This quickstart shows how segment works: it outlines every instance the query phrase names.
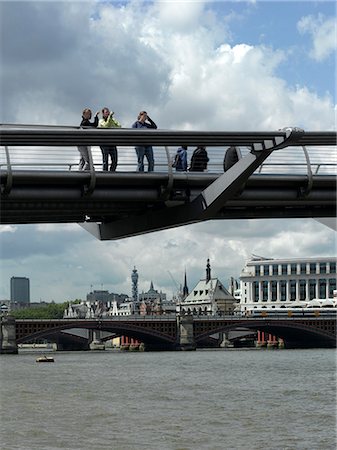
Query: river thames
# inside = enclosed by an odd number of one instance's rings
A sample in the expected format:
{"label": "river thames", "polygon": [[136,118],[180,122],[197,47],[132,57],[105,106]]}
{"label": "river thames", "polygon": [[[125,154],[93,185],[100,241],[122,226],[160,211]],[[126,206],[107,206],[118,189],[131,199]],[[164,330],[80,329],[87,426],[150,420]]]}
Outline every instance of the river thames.
{"label": "river thames", "polygon": [[37,353],[24,353],[1,356],[1,449],[8,450],[96,449],[105,450],[172,450],[289,449],[336,450],[336,351],[331,349],[303,350],[202,350],[194,352],[173,352],[133,353],[108,351],[102,352],[54,352],[55,363],[36,364]]}

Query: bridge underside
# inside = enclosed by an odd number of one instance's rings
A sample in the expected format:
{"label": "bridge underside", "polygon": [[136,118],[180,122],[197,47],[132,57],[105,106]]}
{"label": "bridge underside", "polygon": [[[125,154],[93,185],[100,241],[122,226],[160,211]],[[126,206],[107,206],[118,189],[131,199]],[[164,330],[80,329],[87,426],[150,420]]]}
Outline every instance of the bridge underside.
{"label": "bridge underside", "polygon": [[[332,321],[330,325],[331,331],[323,331],[322,329],[297,323],[289,323],[285,322],[281,323],[266,323],[262,321],[254,323],[246,323],[245,328],[257,331],[259,330],[283,339],[285,348],[336,348],[337,344],[336,337],[332,330],[335,329],[335,321]],[[234,329],[238,326],[234,324],[221,327],[219,327],[212,332],[227,332]],[[196,338],[196,343],[211,333],[209,332],[205,332],[197,333]]]}
{"label": "bridge underside", "polygon": [[[336,146],[336,132],[307,132],[298,128],[286,128],[272,132],[198,132],[114,129],[108,130],[85,130],[58,128],[13,127],[4,125],[1,129],[2,144],[5,149],[6,161],[1,172],[1,224],[30,223],[81,223],[84,228],[100,239],[115,239],[212,219],[226,219],[312,217],[322,218],[336,217],[336,180],[334,176],[320,176],[313,174],[306,145]],[[149,174],[124,172],[104,173],[96,172],[90,148],[88,146],[89,170],[85,172],[12,170],[9,146],[51,146],[62,147],[70,145],[150,145],[165,146],[168,170],[163,173],[153,172]],[[217,174],[190,172],[173,173],[168,146],[177,144],[214,146],[243,145],[249,147],[249,151],[224,173]],[[273,152],[284,149],[290,146],[302,146],[307,164],[306,174],[293,176],[253,176],[255,172]]]}
{"label": "bridge underside", "polygon": [[[115,239],[195,222],[214,219],[285,218],[336,217],[336,177],[314,175],[309,193],[307,175],[253,175],[228,199],[221,200],[216,209],[205,212],[199,208],[191,208],[204,191],[216,181],[219,176],[208,174],[176,174],[168,191],[168,174],[115,173],[112,177],[104,173],[97,173],[95,190],[89,195],[85,195],[85,187],[90,180],[90,175],[86,173],[64,172],[36,172],[33,179],[26,171],[15,172],[15,180],[9,196],[2,196],[1,207],[1,224],[41,223],[81,223],[83,227],[101,239]],[[6,171],[1,173],[1,183],[6,183]]]}
{"label": "bridge underside", "polygon": [[[125,335],[145,343],[147,349],[160,350],[172,350],[176,348],[176,326],[175,322],[167,322],[167,332],[161,332],[157,330],[158,326],[154,325],[154,329],[150,323],[148,328],[132,324],[107,323],[97,324],[97,322],[88,320],[87,323],[76,323],[76,328],[81,328],[91,330],[107,331],[113,335]],[[60,325],[49,329],[44,328],[40,329],[38,323],[35,327],[35,331],[28,334],[25,330],[25,324],[21,325],[17,325],[17,344],[31,342],[37,339],[49,339],[57,341],[59,340],[66,346],[74,337],[67,337],[62,331],[75,328],[73,323],[65,324]],[[78,342],[84,342],[79,340]]]}

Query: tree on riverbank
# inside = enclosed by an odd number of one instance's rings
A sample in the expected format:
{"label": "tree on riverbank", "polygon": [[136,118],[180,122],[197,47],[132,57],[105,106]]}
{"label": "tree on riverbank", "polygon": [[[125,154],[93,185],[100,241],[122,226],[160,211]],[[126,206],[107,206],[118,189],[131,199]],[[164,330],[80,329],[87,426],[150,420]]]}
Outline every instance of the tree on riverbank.
{"label": "tree on riverbank", "polygon": [[[52,303],[45,305],[24,308],[16,309],[11,311],[10,315],[18,319],[58,319],[63,318],[63,314],[65,309],[69,308],[69,301],[62,303]],[[79,303],[81,300],[77,300],[71,303]]]}

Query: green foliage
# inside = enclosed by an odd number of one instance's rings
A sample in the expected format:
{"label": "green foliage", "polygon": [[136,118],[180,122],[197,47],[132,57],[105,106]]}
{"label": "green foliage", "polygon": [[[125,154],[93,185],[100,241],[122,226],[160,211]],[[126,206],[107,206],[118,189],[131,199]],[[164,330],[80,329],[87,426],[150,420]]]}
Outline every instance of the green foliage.
{"label": "green foliage", "polygon": [[65,302],[60,304],[55,303],[51,303],[47,305],[45,305],[34,307],[23,308],[11,311],[11,316],[20,319],[56,319],[63,318],[63,314],[65,309],[69,307],[69,302]]}

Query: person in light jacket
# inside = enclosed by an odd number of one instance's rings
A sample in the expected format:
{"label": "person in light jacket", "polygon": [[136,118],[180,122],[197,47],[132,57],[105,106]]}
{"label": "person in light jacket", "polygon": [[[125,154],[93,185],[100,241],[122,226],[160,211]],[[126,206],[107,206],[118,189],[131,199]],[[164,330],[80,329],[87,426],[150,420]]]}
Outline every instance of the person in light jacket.
{"label": "person in light jacket", "polygon": [[[118,158],[117,147],[112,145],[108,146],[101,146],[103,167],[103,171],[108,171],[109,159],[109,155],[111,159],[110,171],[115,171],[118,163]],[[109,108],[105,107],[102,110],[102,117],[99,121],[99,128],[121,128],[120,123],[113,117],[115,112],[110,112]]]}

